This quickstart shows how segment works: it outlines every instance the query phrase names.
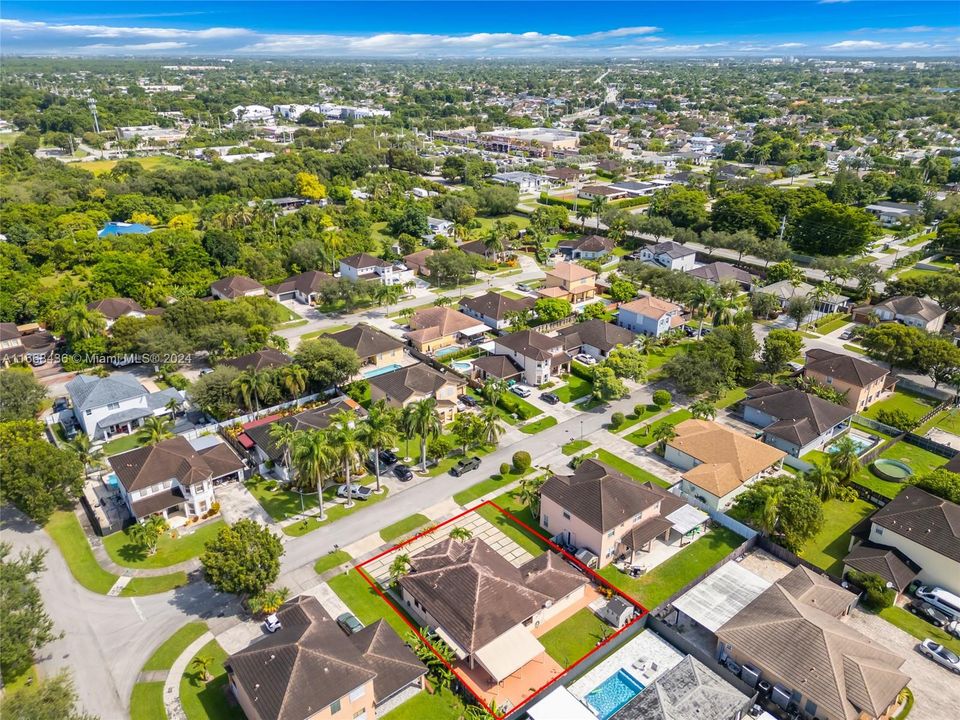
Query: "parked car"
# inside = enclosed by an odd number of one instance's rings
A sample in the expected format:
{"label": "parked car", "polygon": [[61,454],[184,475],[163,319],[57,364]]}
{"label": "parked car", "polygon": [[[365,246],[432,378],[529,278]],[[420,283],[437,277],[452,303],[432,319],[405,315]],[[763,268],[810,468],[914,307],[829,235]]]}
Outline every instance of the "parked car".
{"label": "parked car", "polygon": [[559,397],[553,393],[547,392],[543,393],[539,396],[541,400],[551,405],[554,405],[560,402]]}
{"label": "parked car", "polygon": [[532,393],[530,389],[519,385],[515,385],[511,387],[509,391],[522,398],[528,398]]}
{"label": "parked car", "polygon": [[844,330],[846,331],[842,332],[840,336],[839,336],[841,340],[848,340],[852,338],[853,338],[853,334],[852,330]]}
{"label": "parked car", "polygon": [[263,624],[265,628],[268,632],[273,633],[280,629],[282,626],[280,620],[276,614],[271,614],[266,617]]}
{"label": "parked car", "polygon": [[408,466],[401,464],[397,464],[393,469],[394,474],[399,481],[405,482],[411,480],[413,477],[413,472]]}
{"label": "parked car", "polygon": [[379,457],[381,465],[391,465],[395,464],[398,460],[398,456],[392,451],[388,449],[380,450]]}
{"label": "parked car", "polygon": [[960,674],[960,657],[956,654],[942,645],[928,638],[923,640],[919,647],[921,653],[939,664],[955,673]]}
{"label": "parked car", "polygon": [[56,399],[53,404],[52,411],[56,413],[69,409],[69,401],[67,397],[62,397]]}
{"label": "parked car", "polygon": [[688,325],[684,325],[682,329],[684,333],[687,337],[694,337],[697,335],[698,329],[695,327]]}
{"label": "parked car", "polygon": [[466,473],[479,468],[481,463],[480,458],[475,456],[470,458],[461,459],[450,471],[453,476],[458,477]]}
{"label": "parked car", "polygon": [[960,621],[956,620],[952,620],[944,629],[945,631],[954,637],[960,638]]}
{"label": "parked car", "polygon": [[469,407],[475,407],[479,404],[476,398],[466,394],[458,395],[458,400],[466,406]]}
{"label": "parked car", "polygon": [[532,288],[528,285],[524,283],[521,283],[516,286],[518,291],[525,292],[531,292]]}
{"label": "parked car", "polygon": [[[354,499],[365,500],[369,499],[373,492],[370,487],[362,485],[352,484],[350,487],[350,496]],[[336,493],[338,497],[347,498],[347,485],[344,484],[339,486]]]}
{"label": "parked car", "polygon": [[573,359],[582,364],[590,366],[597,364],[597,360],[591,356],[584,353],[576,354]]}
{"label": "parked car", "polygon": [[917,600],[910,603],[907,608],[910,612],[926,620],[937,627],[943,627],[950,623],[951,619],[945,614],[937,609],[929,603],[921,600]]}
{"label": "parked car", "polygon": [[335,619],[337,623],[347,634],[354,634],[362,630],[364,626],[354,614],[348,612],[340,615]]}

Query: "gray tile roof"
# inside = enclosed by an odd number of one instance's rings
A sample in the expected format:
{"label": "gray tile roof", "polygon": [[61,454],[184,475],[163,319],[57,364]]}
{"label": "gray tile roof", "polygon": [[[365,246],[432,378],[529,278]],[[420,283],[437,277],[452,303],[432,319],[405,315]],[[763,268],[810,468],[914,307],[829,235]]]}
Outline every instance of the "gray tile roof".
{"label": "gray tile roof", "polygon": [[557,334],[564,339],[564,349],[569,350],[580,347],[585,344],[595,347],[604,352],[608,352],[619,346],[627,346],[633,343],[637,335],[631,331],[600,319],[591,319],[560,330]]}
{"label": "gray tile roof", "polygon": [[916,487],[907,486],[897,497],[875,512],[871,518],[873,523],[915,542],[956,562],[960,562],[960,505],[938,497]]}
{"label": "gray tile roof", "polygon": [[921,568],[896,549],[868,542],[856,544],[844,559],[843,563],[861,572],[878,574],[901,591],[917,576]]}
{"label": "gray tile roof", "polygon": [[460,300],[459,305],[485,317],[491,318],[499,321],[505,319],[508,313],[532,308],[535,302],[533,298],[514,299],[495,292],[487,292],[479,296],[472,298],[465,298]]}
{"label": "gray tile roof", "polygon": [[403,343],[399,340],[378,329],[364,323],[360,323],[352,327],[342,331],[325,335],[329,338],[346,347],[355,351],[362,361],[363,360],[403,347]]}
{"label": "gray tile roof", "polygon": [[270,422],[258,424],[245,428],[244,433],[270,458],[275,461],[282,460],[283,452],[275,445],[270,435],[271,429],[278,424],[291,425],[294,430],[321,430],[326,428],[330,425],[332,416],[338,412],[348,410],[354,411],[359,419],[367,416],[366,410],[347,397],[339,397],[320,407],[308,410]]}
{"label": "gray tile roof", "polygon": [[115,372],[103,378],[87,375],[78,375],[66,384],[67,391],[71,398],[75,412],[79,413],[90,409],[102,407],[110,404],[143,396],[148,394],[147,390],[143,387],[138,379],[132,374],[123,372]]}
{"label": "gray tile roof", "polygon": [[106,318],[110,320],[115,320],[129,313],[144,313],[142,306],[134,300],[127,298],[108,298],[88,303],[87,310],[100,312]]}
{"label": "gray tile roof", "polygon": [[752,394],[753,387],[747,391],[748,399],[742,401],[741,406],[754,408],[778,420],[765,428],[765,433],[802,447],[853,415],[852,410],[799,390],[790,388],[779,388],[777,392],[770,392],[770,388],[765,387],[756,395]]}
{"label": "gray tile roof", "polygon": [[757,279],[757,277],[743,270],[725,262],[715,262],[690,270],[687,274],[710,282],[719,283],[730,280],[747,285],[754,283]]}
{"label": "gray tile roof", "polygon": [[666,254],[672,258],[681,258],[692,254],[696,254],[696,250],[685,247],[673,241],[665,241],[653,245],[650,249],[655,255]]}
{"label": "gray tile roof", "polygon": [[878,304],[872,308],[882,308],[897,315],[910,316],[916,316],[928,321],[939,317],[947,312],[936,302],[928,298],[920,298],[913,296],[896,296]]}
{"label": "gray tile roof", "polygon": [[563,340],[559,338],[552,338],[533,330],[524,330],[519,332],[506,334],[495,339],[495,344],[500,345],[516,352],[526,357],[540,361],[549,360],[558,353],[562,352]]}
{"label": "gray tile roof", "polygon": [[273,348],[263,348],[254,352],[234,358],[223,360],[220,364],[234,367],[242,371],[248,370],[263,371],[286,366],[292,362],[291,358],[285,354]]}
{"label": "gray tile roof", "polygon": [[211,289],[216,291],[223,296],[227,298],[231,298],[243,296],[248,292],[264,289],[261,283],[251,278],[241,275],[236,275],[223,278],[216,281],[211,284]]}

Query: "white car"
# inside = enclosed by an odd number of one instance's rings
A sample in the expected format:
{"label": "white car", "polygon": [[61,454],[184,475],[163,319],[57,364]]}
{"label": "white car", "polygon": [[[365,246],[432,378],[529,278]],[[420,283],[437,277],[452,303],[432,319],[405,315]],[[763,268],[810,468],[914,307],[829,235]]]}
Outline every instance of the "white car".
{"label": "white car", "polygon": [[928,638],[922,641],[919,647],[921,653],[955,673],[960,674],[960,657],[942,645]]}
{"label": "white car", "polygon": [[590,366],[594,365],[598,362],[593,356],[582,353],[576,355],[573,359],[582,364]]}
{"label": "white car", "polygon": [[512,385],[509,389],[512,393],[522,398],[526,398],[530,396],[532,392],[529,388],[519,385]]}
{"label": "white car", "polygon": [[271,633],[274,633],[282,627],[280,620],[276,614],[270,614],[264,621],[264,626],[267,631]]}

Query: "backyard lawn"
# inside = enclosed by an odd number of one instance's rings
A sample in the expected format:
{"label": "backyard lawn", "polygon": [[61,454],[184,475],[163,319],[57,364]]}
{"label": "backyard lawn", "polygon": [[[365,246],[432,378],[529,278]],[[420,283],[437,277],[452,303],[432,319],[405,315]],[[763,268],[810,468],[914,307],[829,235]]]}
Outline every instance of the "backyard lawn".
{"label": "backyard lawn", "polygon": [[820,532],[809,541],[800,553],[801,557],[837,577],[842,576],[843,560],[849,550],[850,532],[857,524],[876,510],[875,506],[863,500],[858,499],[852,502],[846,502],[836,499],[823,502],[824,524]]}
{"label": "backyard lawn", "polygon": [[597,459],[609,465],[617,470],[639,482],[650,482],[664,488],[669,488],[670,484],[666,481],[643,469],[617,456],[602,448],[590,454]]}
{"label": "backyard lawn", "polygon": [[410,631],[409,627],[399,615],[375,591],[366,581],[357,570],[353,570],[337,576],[327,582],[330,587],[364,625],[369,625],[383,618],[398,634],[402,639]]}
{"label": "backyard lawn", "polygon": [[433,694],[426,692],[420,692],[383,716],[380,720],[422,720],[426,718],[433,720],[459,720],[465,716],[466,710],[463,701],[450,690],[441,690]]}
{"label": "backyard lawn", "polygon": [[559,663],[562,667],[568,667],[589,653],[601,641],[613,633],[612,628],[598,617],[588,608],[583,608],[559,625],[538,638],[549,656]]}
{"label": "backyard lawn", "polygon": [[156,550],[153,554],[147,554],[146,550],[131,539],[128,530],[117,532],[103,538],[103,544],[112,560],[122,566],[134,568],[161,568],[176,564],[199,556],[203,551],[207,543],[214,538],[225,525],[224,521],[220,520],[210,523],[206,523],[195,528],[182,528],[176,531],[178,537],[173,537],[170,531],[164,533],[159,540]]}
{"label": "backyard lawn", "polygon": [[935,402],[924,397],[898,390],[888,398],[874,404],[865,410],[862,414],[872,419],[877,419],[878,413],[882,410],[892,411],[901,410],[913,419],[918,419],[935,407]]}
{"label": "backyard lawn", "polygon": [[107,457],[131,450],[140,447],[141,443],[136,432],[119,437],[104,444],[102,448],[103,455]]}
{"label": "backyard lawn", "polygon": [[907,464],[913,469],[915,476],[922,475],[945,464],[949,459],[905,442],[900,442],[881,453],[880,457],[898,460]]}
{"label": "backyard lawn", "polygon": [[593,386],[591,382],[578,376],[572,374],[566,377],[566,384],[552,391],[562,402],[567,403],[585,397],[593,392]]}
{"label": "backyard lawn", "polygon": [[234,720],[240,711],[228,701],[227,690],[228,678],[223,665],[228,656],[216,640],[212,640],[199,651],[195,657],[202,656],[212,658],[213,662],[209,670],[210,680],[206,683],[200,674],[192,668],[189,663],[180,681],[180,700],[185,714],[188,720]]}
{"label": "backyard lawn", "polygon": [[631,578],[617,569],[611,564],[599,572],[603,577],[648,608],[652,610],[708,570],[742,544],[745,540],[735,533],[722,527],[717,527],[693,542],[675,555],[649,572],[638,578]]}
{"label": "backyard lawn", "polygon": [[[479,514],[491,522],[509,537],[535,556],[549,548],[548,544],[534,533],[528,531],[494,507],[487,505],[477,509]],[[508,492],[493,499],[493,503],[510,513],[523,523],[548,538],[550,534],[539,526],[539,519],[533,516],[529,508],[522,505],[513,492]]]}
{"label": "backyard lawn", "polygon": [[385,527],[380,530],[380,536],[386,543],[408,534],[430,523],[430,519],[422,514],[415,514],[410,516]]}
{"label": "backyard lawn", "polygon": [[315,572],[320,575],[340,565],[350,562],[352,558],[346,551],[338,550],[320,557],[314,564]]}
{"label": "backyard lawn", "polygon": [[683,343],[652,351],[648,354],[646,358],[648,372],[652,373],[660,368],[683,349]]}

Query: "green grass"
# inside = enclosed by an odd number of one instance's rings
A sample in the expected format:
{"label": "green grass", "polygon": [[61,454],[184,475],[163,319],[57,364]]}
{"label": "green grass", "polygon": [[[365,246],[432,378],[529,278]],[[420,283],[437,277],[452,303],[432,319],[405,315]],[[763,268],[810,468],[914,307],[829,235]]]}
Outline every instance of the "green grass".
{"label": "green grass", "polygon": [[522,299],[527,296],[517,292],[510,290],[499,290],[499,294],[510,299]]}
{"label": "green grass", "polygon": [[[189,164],[189,162],[181,159],[163,155],[155,156],[132,158],[125,158],[122,160],[135,162],[141,165],[144,170],[152,170],[162,167],[182,167]],[[72,166],[92,172],[95,176],[110,172],[117,164],[120,160],[95,160],[75,164]]]}
{"label": "green grass", "polygon": [[847,314],[843,314],[838,317],[831,317],[823,318],[816,323],[817,331],[823,334],[827,334],[841,328],[850,323],[852,320],[851,316]]}
{"label": "green grass", "polygon": [[898,460],[907,464],[913,469],[915,478],[945,464],[948,459],[905,442],[899,442],[881,453],[879,457]]}
{"label": "green grass", "polygon": [[427,476],[434,477],[438,475],[447,473],[455,464],[465,457],[477,456],[481,458],[495,450],[495,446],[489,445],[481,445],[470,448],[465,456],[461,454],[460,448],[454,450],[451,454],[444,458],[436,465],[428,469]]}
{"label": "green grass", "polygon": [[617,470],[639,482],[650,482],[664,488],[668,488],[672,485],[666,481],[658,477],[646,470],[626,461],[604,449],[601,448],[590,454],[595,458],[609,465]]}
{"label": "green grass", "polygon": [[380,535],[385,542],[389,542],[408,534],[417,529],[431,522],[429,518],[421,514],[415,514],[410,516],[385,527],[380,530]]}
{"label": "green grass", "polygon": [[726,391],[722,397],[716,402],[716,407],[722,409],[730,406],[746,398],[746,388],[742,387],[736,387]]}
{"label": "green grass", "polygon": [[935,427],[954,434],[960,435],[960,409],[953,409],[946,412],[936,420]]}
{"label": "green grass", "polygon": [[625,416],[625,422],[616,428],[611,428],[611,431],[619,433],[639,423],[644,421],[657,414],[672,407],[672,404],[662,408],[652,403],[645,406],[642,413],[638,415],[634,411]]}
{"label": "green grass", "polygon": [[940,271],[936,271],[921,269],[915,267],[907,270],[901,271],[897,274],[897,280],[916,279],[926,279],[940,275]]}
{"label": "green grass", "polygon": [[525,434],[532,435],[559,424],[556,418],[552,416],[548,416],[527,424],[520,427],[520,431]]}
{"label": "green grass", "polygon": [[572,456],[591,445],[591,441],[581,440],[573,440],[563,445],[561,449],[564,455]]}
{"label": "green grass", "polygon": [[936,232],[930,232],[932,233],[923,234],[904,243],[902,243],[906,246],[912,247],[933,239],[936,237]]}
{"label": "green grass", "polygon": [[133,688],[130,701],[130,720],[167,720],[164,701],[163,692],[165,683],[161,681],[136,683]]}
{"label": "green grass", "polygon": [[477,236],[482,237],[484,233],[494,226],[497,220],[514,223],[520,229],[524,229],[530,226],[530,220],[529,216],[518,214],[509,213],[495,217],[476,217],[475,220],[479,225]]}
{"label": "green grass", "polygon": [[329,553],[321,557],[315,562],[314,567],[315,572],[320,575],[338,566],[348,562],[353,558],[346,551],[340,550]]}
{"label": "green grass", "polygon": [[[519,525],[495,508],[488,505],[478,509],[478,513],[492,523],[522,547],[535,556],[549,548],[548,544],[536,535]],[[521,521],[546,537],[551,534],[539,527],[539,519],[533,516],[529,509],[521,504],[515,493],[508,492],[492,500],[496,505],[509,512]]]}
{"label": "green grass", "polygon": [[[507,402],[518,408],[518,415],[520,419],[531,419],[542,414],[543,411],[529,402],[513,393],[507,392],[504,397],[510,396]],[[504,402],[502,398],[500,401],[501,405]],[[511,411],[506,410],[507,414]]]}
{"label": "green grass", "polygon": [[549,656],[555,660],[563,667],[567,667],[583,657],[612,632],[610,626],[600,619],[588,608],[583,608],[561,623],[538,638]]}
{"label": "green grass", "polygon": [[850,531],[860,522],[875,511],[876,507],[865,501],[858,499],[852,502],[846,502],[833,498],[823,503],[824,524],[819,533],[808,541],[800,553],[801,557],[835,576],[842,575],[843,559],[849,552]]}
{"label": "green grass", "polygon": [[152,671],[167,670],[172,667],[175,661],[186,649],[189,645],[204,634],[208,629],[206,623],[197,621],[185,624],[158,647],[144,665],[142,671]]}
{"label": "green grass", "polygon": [[105,443],[102,448],[103,454],[107,457],[134,449],[142,446],[136,431],[128,435],[123,436]]}
{"label": "green grass", "polygon": [[479,482],[460,492],[453,495],[453,499],[457,504],[462,506],[499,489],[521,478],[526,473],[515,473],[511,471],[505,475],[496,474],[485,480]]}
{"label": "green grass", "polygon": [[228,655],[215,639],[203,647],[194,657],[205,656],[213,659],[213,663],[208,672],[212,679],[205,683],[202,678],[189,664],[180,681],[180,699],[185,714],[188,720],[235,720],[241,711],[228,702],[226,691],[227,675],[223,665]]}
{"label": "green grass", "polygon": [[842,344],[843,348],[855,353],[859,355],[865,355],[865,351],[860,347],[855,345],[849,344]]}
{"label": "green grass", "polygon": [[353,570],[337,576],[327,582],[330,587],[365,626],[371,624],[382,618],[403,638],[410,629],[399,615],[374,590],[360,574],[358,570]]}
{"label": "green grass", "polygon": [[35,665],[31,665],[29,668],[19,675],[8,680],[4,678],[3,692],[5,696],[12,692],[28,687],[36,686],[39,681],[39,676]]}
{"label": "green grass", "polygon": [[894,437],[879,430],[874,429],[862,424],[854,422],[851,422],[851,429],[856,429],[863,433],[879,437],[888,440]]}
{"label": "green grass", "polygon": [[156,594],[166,592],[184,586],[188,583],[188,578],[185,572],[179,571],[172,573],[158,576],[138,577],[133,578],[120,592],[120,597],[132,597]]}
{"label": "green grass", "polygon": [[591,382],[578,376],[570,374],[567,378],[566,384],[553,391],[562,402],[567,403],[585,397],[593,392],[593,386]]}
{"label": "green grass", "polygon": [[631,578],[611,565],[601,570],[600,574],[649,609],[654,609],[689,583],[708,570],[742,544],[745,539],[725,528],[717,527],[693,542],[675,555],[649,572],[637,578]]}
{"label": "green grass", "polygon": [[420,692],[382,717],[381,720],[422,720],[426,718],[433,720],[459,720],[465,716],[466,709],[462,700],[450,690],[442,690],[432,694],[425,692]]}
{"label": "green grass", "polygon": [[658,370],[671,359],[683,350],[684,344],[683,343],[652,351],[646,356],[648,373],[654,374],[654,371]]}
{"label": "green grass", "polygon": [[644,447],[655,441],[652,434],[654,428],[662,424],[676,425],[692,417],[691,412],[683,407],[658,420],[647,424],[632,433],[625,436],[625,439],[639,446]]}
{"label": "green grass", "polygon": [[105,595],[117,581],[117,576],[103,569],[96,560],[85,534],[78,520],[72,511],[58,511],[53,514],[44,528],[58,546],[74,578],[84,587],[93,592]]}
{"label": "green grass", "polygon": [[322,521],[315,517],[308,517],[302,521],[283,527],[283,533],[289,536],[298,537],[306,534],[318,528],[332,523],[342,518],[383,501],[388,496],[388,489],[384,486],[381,493],[371,495],[369,500],[354,500],[353,506],[348,508],[343,504],[331,502],[335,495],[335,490],[328,490],[324,492],[325,500],[325,517]]}
{"label": "green grass", "polygon": [[164,533],[158,543],[156,550],[152,555],[148,555],[143,547],[137,544],[130,538],[129,529],[112,534],[103,539],[104,546],[111,559],[120,566],[135,568],[159,568],[166,567],[198,557],[203,551],[207,543],[214,538],[225,525],[222,519],[218,521],[201,525],[190,532],[177,531],[179,535],[174,539],[169,532]]}
{"label": "green grass", "polygon": [[901,410],[915,421],[930,411],[937,403],[924,397],[898,390],[889,397],[872,405],[861,414],[875,420],[881,410],[892,411]]}
{"label": "green grass", "polygon": [[915,616],[903,608],[894,606],[883,610],[878,613],[883,619],[919,640],[930,638],[946,646],[956,653],[960,653],[960,639],[954,638],[947,633],[924,620]]}
{"label": "green grass", "polygon": [[300,336],[301,341],[317,338],[322,335],[337,333],[350,328],[354,326],[345,324],[343,325],[337,325],[322,329],[306,333]]}

